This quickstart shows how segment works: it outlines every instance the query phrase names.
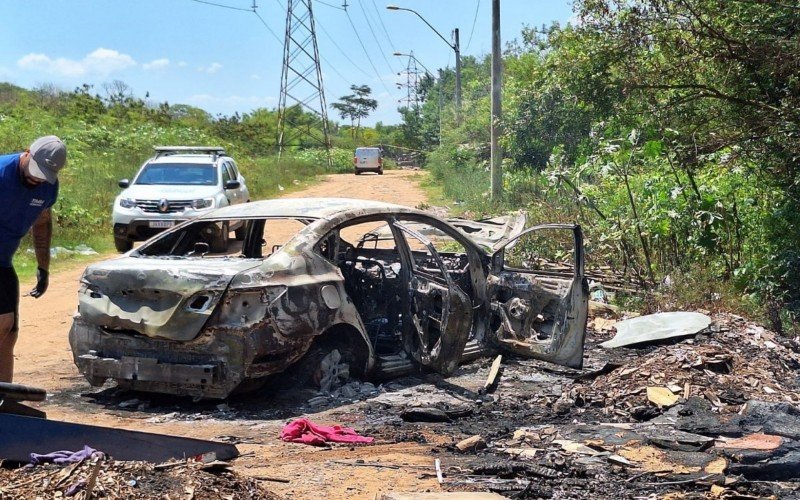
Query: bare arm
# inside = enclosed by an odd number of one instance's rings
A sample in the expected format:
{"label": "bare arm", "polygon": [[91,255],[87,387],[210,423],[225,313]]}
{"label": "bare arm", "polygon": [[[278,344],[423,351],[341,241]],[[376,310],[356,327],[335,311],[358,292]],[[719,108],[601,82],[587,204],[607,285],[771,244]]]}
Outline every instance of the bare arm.
{"label": "bare arm", "polygon": [[47,207],[39,216],[32,226],[31,231],[38,267],[46,271],[49,271],[50,253],[50,247],[52,232],[52,224],[51,209]]}

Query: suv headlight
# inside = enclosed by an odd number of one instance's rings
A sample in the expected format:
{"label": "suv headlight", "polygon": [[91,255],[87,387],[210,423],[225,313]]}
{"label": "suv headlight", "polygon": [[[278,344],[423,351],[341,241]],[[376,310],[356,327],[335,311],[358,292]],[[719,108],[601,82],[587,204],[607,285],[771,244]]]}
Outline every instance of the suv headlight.
{"label": "suv headlight", "polygon": [[131,198],[121,198],[119,202],[120,206],[123,208],[128,208],[128,209],[137,207],[136,206],[136,200]]}
{"label": "suv headlight", "polygon": [[192,208],[196,210],[213,208],[214,204],[214,198],[207,198],[205,199],[196,199],[192,201]]}

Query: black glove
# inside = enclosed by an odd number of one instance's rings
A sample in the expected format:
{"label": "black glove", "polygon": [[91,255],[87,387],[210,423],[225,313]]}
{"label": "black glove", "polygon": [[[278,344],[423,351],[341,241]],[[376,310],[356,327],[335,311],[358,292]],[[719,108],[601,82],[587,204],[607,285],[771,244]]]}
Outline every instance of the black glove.
{"label": "black glove", "polygon": [[37,283],[35,287],[30,291],[30,295],[35,298],[41,297],[46,291],[48,287],[49,283],[49,273],[45,270],[38,266],[37,271]]}

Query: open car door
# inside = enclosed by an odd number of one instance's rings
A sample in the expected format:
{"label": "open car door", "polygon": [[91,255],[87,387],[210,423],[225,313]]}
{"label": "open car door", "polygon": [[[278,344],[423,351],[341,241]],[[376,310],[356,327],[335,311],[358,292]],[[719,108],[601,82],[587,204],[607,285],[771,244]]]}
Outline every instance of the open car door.
{"label": "open car door", "polygon": [[444,375],[451,375],[458,366],[472,326],[473,313],[469,297],[453,280],[433,244],[421,234],[398,222],[394,222],[393,227],[400,231],[406,244],[404,252],[410,264],[409,281],[407,287],[407,300],[403,311],[404,339],[405,349],[418,363]]}
{"label": "open car door", "polygon": [[499,246],[492,257],[492,269],[487,284],[487,296],[490,300],[490,312],[489,325],[499,348],[523,356],[539,359],[574,368],[582,368],[585,335],[588,310],[588,284],[584,274],[584,260],[583,239],[580,226],[571,224],[548,224],[532,227]]}

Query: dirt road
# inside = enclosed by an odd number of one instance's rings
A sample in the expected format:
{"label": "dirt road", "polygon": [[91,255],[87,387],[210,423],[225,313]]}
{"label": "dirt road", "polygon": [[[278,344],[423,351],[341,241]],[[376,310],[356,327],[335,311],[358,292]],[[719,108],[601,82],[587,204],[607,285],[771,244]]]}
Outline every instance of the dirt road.
{"label": "dirt road", "polygon": [[[219,403],[181,406],[181,417],[176,419],[174,406],[144,399],[139,405],[123,410],[116,404],[120,399],[94,395],[98,390],[89,386],[73,364],[67,336],[77,301],[76,294],[82,267],[52,275],[49,291],[39,300],[23,296],[20,306],[21,328],[16,351],[15,382],[45,388],[51,396],[39,407],[47,412],[50,419],[88,423],[211,439],[226,435],[239,442],[239,449],[248,455],[236,461],[236,469],[245,474],[277,476],[291,480],[288,484],[276,483],[270,488],[279,494],[301,498],[373,498],[377,492],[390,490],[421,491],[439,488],[435,478],[418,479],[417,465],[429,468],[431,460],[426,453],[430,446],[414,443],[397,443],[355,448],[335,448],[325,451],[302,445],[284,443],[277,438],[286,417],[271,420],[258,415],[245,419],[230,419],[229,406],[216,407]],[[413,206],[425,201],[424,193],[416,185],[422,173],[404,171],[388,171],[383,175],[330,175],[323,182],[286,196],[311,197],[347,197],[372,199]],[[409,464],[407,468],[374,468],[331,464],[330,460],[363,459],[369,462],[380,461]],[[362,416],[349,414],[348,422],[320,413],[308,415],[319,423],[341,423],[358,426]],[[248,401],[237,401],[230,404],[238,409],[247,409]],[[270,401],[252,403],[262,410],[270,407]],[[21,290],[27,290],[32,284],[23,284]],[[106,389],[102,394],[113,394],[113,389]]]}

